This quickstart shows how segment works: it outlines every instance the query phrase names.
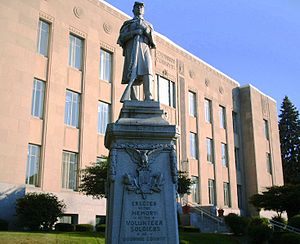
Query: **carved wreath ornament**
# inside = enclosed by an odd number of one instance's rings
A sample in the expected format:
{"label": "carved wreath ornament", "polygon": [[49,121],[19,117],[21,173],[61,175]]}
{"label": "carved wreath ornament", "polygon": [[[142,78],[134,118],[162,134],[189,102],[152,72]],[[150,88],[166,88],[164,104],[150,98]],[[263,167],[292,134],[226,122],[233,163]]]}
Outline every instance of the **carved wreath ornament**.
{"label": "carved wreath ornament", "polygon": [[164,147],[160,147],[152,150],[139,150],[132,148],[126,148],[126,151],[130,156],[133,161],[137,166],[136,170],[137,174],[135,177],[127,173],[123,176],[123,182],[126,188],[130,192],[134,192],[137,194],[141,194],[143,199],[146,199],[147,194],[159,193],[164,183],[164,178],[162,173],[156,173],[152,174],[152,169],[151,171],[150,166],[154,161],[154,155],[164,149]]}

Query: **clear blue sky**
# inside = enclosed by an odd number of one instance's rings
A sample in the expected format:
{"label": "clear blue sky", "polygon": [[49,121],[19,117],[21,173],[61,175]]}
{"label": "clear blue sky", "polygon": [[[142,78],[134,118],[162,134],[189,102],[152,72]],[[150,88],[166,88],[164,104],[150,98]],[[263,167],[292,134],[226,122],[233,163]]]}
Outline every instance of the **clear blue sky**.
{"label": "clear blue sky", "polygon": [[[299,111],[300,107],[300,0],[191,0],[187,1],[175,0],[144,0],[145,6],[145,18],[154,25],[154,29],[174,42],[224,73],[236,80],[242,85],[251,84],[277,101],[277,107],[279,108],[284,96],[288,95]],[[107,2],[131,16],[134,0],[107,0]]]}

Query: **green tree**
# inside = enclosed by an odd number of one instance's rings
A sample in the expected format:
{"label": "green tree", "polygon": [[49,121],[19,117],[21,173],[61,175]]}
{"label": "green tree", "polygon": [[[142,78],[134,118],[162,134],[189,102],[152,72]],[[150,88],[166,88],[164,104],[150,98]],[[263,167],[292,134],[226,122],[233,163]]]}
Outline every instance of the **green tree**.
{"label": "green tree", "polygon": [[282,103],[281,108],[281,112],[279,116],[280,120],[279,121],[279,126],[281,149],[281,154],[283,167],[283,171],[285,184],[300,184],[300,126],[299,113],[296,108],[292,103],[286,95]]}
{"label": "green tree", "polygon": [[189,178],[188,177],[186,172],[182,171],[178,171],[178,183],[177,192],[181,198],[184,194],[188,194],[192,193],[190,191],[191,186],[193,183],[191,179]]}
{"label": "green tree", "polygon": [[290,218],[300,213],[300,185],[285,185],[283,186],[274,186],[267,188],[267,190],[262,192],[261,194],[257,194],[253,195],[250,199],[250,203],[252,203],[258,210],[263,209],[276,211],[279,218],[284,211],[288,212],[287,213],[289,219]]}
{"label": "green tree", "polygon": [[106,187],[107,176],[108,164],[108,159],[107,157],[103,157],[103,161],[102,159],[101,162],[93,163],[89,166],[88,165],[85,169],[81,170],[81,182],[79,186],[79,191],[86,195],[91,196],[94,198],[98,199],[103,198],[105,197]]}
{"label": "green tree", "polygon": [[51,229],[55,222],[57,221],[58,217],[62,216],[64,210],[66,206],[63,201],[59,201],[56,195],[45,193],[27,193],[23,198],[19,198],[16,203],[16,214],[18,221],[21,226],[29,228],[32,230],[36,230],[40,229],[45,230]]}

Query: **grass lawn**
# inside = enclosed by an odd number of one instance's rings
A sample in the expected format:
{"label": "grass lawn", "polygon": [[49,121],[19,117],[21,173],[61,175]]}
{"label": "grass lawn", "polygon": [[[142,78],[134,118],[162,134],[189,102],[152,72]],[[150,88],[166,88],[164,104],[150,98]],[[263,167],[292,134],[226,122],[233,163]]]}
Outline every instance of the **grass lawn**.
{"label": "grass lawn", "polygon": [[[59,244],[67,244],[71,243],[80,244],[105,244],[104,233],[84,232],[13,232],[7,231],[5,232],[0,232],[0,244],[45,244],[43,243],[52,244],[52,243]],[[180,237],[181,243],[188,244],[238,244],[241,242],[234,237],[227,235],[218,234],[200,233],[194,233],[180,232]]]}

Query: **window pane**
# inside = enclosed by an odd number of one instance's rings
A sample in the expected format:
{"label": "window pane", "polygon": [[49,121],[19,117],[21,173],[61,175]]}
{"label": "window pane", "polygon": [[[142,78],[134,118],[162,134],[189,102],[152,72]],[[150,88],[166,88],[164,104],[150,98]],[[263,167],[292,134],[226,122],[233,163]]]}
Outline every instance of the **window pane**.
{"label": "window pane", "polygon": [[82,58],[83,40],[80,38],[70,34],[69,39],[70,43],[69,44],[69,64],[70,66],[79,70],[83,69],[82,68]]}
{"label": "window pane", "polygon": [[77,93],[67,90],[66,95],[65,114],[65,124],[71,126],[78,128],[79,126],[79,113],[80,99],[80,95]]}
{"label": "window pane", "polygon": [[235,162],[236,170],[238,171],[242,170],[241,169],[240,161],[239,148],[235,148]]}
{"label": "window pane", "polygon": [[266,153],[266,157],[267,167],[267,172],[270,174],[272,174],[272,163],[271,154],[270,153]]}
{"label": "window pane", "polygon": [[206,138],[207,150],[207,161],[211,163],[215,162],[214,161],[213,150],[213,143],[212,139],[208,138]]}
{"label": "window pane", "polygon": [[238,206],[241,210],[243,207],[243,200],[242,196],[243,198],[242,191],[242,187],[241,185],[237,185],[237,192],[238,202]]}
{"label": "window pane", "polygon": [[220,116],[220,127],[225,129],[226,128],[226,124],[225,113],[226,115],[225,111],[225,107],[220,106],[219,108]]}
{"label": "window pane", "polygon": [[211,179],[209,179],[208,182],[208,188],[209,200],[209,204],[215,205],[215,181]]}
{"label": "window pane", "polygon": [[205,120],[207,123],[211,123],[211,101],[207,99],[205,99]]}
{"label": "window pane", "polygon": [[47,57],[48,55],[48,51],[49,33],[50,26],[47,22],[40,20],[39,23],[38,43],[38,53],[39,53]]}
{"label": "window pane", "polygon": [[268,121],[266,120],[264,120],[264,131],[265,137],[268,141],[269,139],[269,130]]}
{"label": "window pane", "polygon": [[196,159],[197,157],[197,134],[191,132],[190,135],[190,154],[191,158],[192,158]]}
{"label": "window pane", "polygon": [[26,178],[25,183],[28,184],[38,186],[39,182],[40,164],[40,146],[29,144],[28,149],[27,163],[26,172]]}
{"label": "window pane", "polygon": [[197,176],[192,176],[191,179],[192,180],[191,191],[192,201],[196,203],[199,203],[199,180]]}
{"label": "window pane", "polygon": [[100,78],[101,80],[105,80],[109,82],[111,82],[112,78],[111,79],[112,69],[112,55],[111,53],[106,51],[102,49],[100,51]]}
{"label": "window pane", "polygon": [[196,115],[196,94],[192,92],[189,92],[189,115],[195,117]]}
{"label": "window pane", "polygon": [[228,167],[228,163],[227,152],[227,145],[223,143],[221,144],[222,156],[222,164],[224,167]]}
{"label": "window pane", "polygon": [[238,122],[237,113],[233,112],[232,114],[233,122],[233,127],[234,133],[238,134]]}
{"label": "window pane", "polygon": [[77,155],[76,153],[66,152],[64,150],[63,154],[62,171],[62,188],[71,189],[76,190],[77,188]]}
{"label": "window pane", "polygon": [[43,116],[44,93],[45,89],[45,84],[43,81],[36,79],[34,79],[33,85],[32,102],[31,115],[35,116],[36,117],[42,118]]}
{"label": "window pane", "polygon": [[224,206],[228,206],[228,208],[231,204],[230,203],[230,190],[229,183],[225,182],[223,184],[224,202]]}
{"label": "window pane", "polygon": [[98,133],[101,134],[105,134],[106,129],[107,125],[110,121],[109,119],[110,117],[110,108],[109,104],[103,102],[99,102],[98,105]]}
{"label": "window pane", "polygon": [[160,103],[173,107],[175,107],[175,84],[171,81],[159,76],[157,76],[158,84],[158,99]]}

